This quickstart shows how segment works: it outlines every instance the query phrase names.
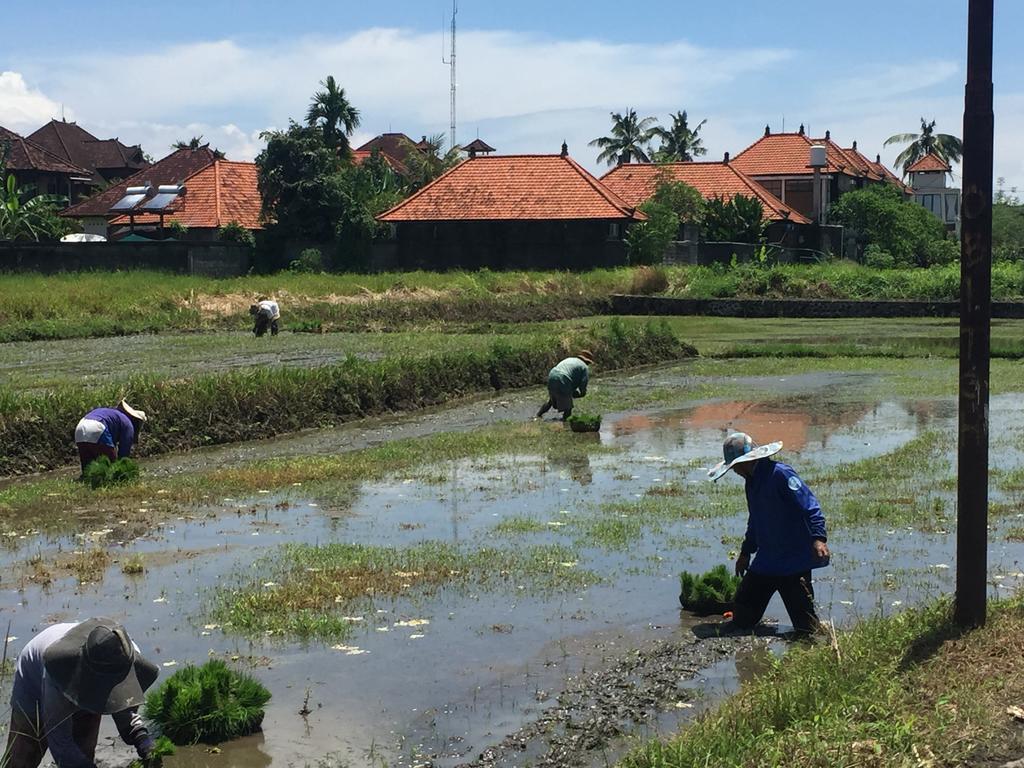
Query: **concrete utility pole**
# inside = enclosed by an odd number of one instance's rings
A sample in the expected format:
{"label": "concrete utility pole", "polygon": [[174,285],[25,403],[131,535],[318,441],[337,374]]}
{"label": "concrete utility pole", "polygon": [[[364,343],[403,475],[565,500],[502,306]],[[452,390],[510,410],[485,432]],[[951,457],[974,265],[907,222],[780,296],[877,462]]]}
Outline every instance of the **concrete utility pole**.
{"label": "concrete utility pole", "polygon": [[985,624],[986,612],[989,425],[988,421],[990,350],[993,157],[994,126],[992,68],[993,50],[993,0],[969,0],[968,23],[968,52],[963,139],[963,179],[961,243],[960,366],[958,469],[957,560],[954,619],[960,627],[976,627]]}

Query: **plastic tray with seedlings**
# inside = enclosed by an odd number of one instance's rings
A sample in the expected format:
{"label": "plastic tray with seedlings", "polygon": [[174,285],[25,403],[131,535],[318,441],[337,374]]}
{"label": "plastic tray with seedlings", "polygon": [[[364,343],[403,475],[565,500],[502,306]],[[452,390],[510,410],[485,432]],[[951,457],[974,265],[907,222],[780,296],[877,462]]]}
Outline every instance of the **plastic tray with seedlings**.
{"label": "plastic tray with seedlings", "polygon": [[565,421],[573,432],[598,432],[601,426],[602,418],[600,414],[579,413],[573,414]]}
{"label": "plastic tray with seedlings", "polygon": [[686,571],[680,573],[680,603],[685,610],[704,616],[723,613],[732,609],[740,578],[729,571],[725,565],[718,565],[702,575],[696,575]]}
{"label": "plastic tray with seedlings", "polygon": [[270,692],[255,678],[229,668],[222,660],[211,660],[201,666],[188,666],[178,671],[146,697],[144,714],[160,734],[168,738],[175,744],[218,743],[254,733],[260,730],[264,715],[264,707],[271,697]]}
{"label": "plastic tray with seedlings", "polygon": [[93,489],[108,486],[130,484],[138,479],[140,472],[138,464],[130,458],[121,458],[112,462],[105,455],[91,461],[85,468],[82,475],[82,480]]}

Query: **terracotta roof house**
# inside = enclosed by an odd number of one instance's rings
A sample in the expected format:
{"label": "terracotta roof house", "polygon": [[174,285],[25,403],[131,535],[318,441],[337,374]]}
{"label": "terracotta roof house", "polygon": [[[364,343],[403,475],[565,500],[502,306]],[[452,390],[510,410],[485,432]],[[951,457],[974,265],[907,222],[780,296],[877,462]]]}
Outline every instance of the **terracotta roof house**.
{"label": "terracotta roof house", "polygon": [[360,165],[367,160],[377,154],[383,159],[394,172],[400,176],[405,177],[409,176],[409,171],[406,165],[397,158],[379,149],[365,150],[351,150],[351,160],[354,165]]}
{"label": "terracotta roof house", "polygon": [[378,216],[378,220],[391,225],[392,239],[378,250],[378,262],[390,267],[411,268],[582,268],[625,263],[624,234],[629,225],[645,217],[570,158],[564,144],[561,155],[515,155],[473,158],[465,160],[392,209]]}
{"label": "terracotta roof house", "polygon": [[946,186],[952,168],[945,160],[930,152],[907,168],[914,201],[923,206],[930,211],[946,225],[949,230],[956,231],[959,223],[960,205],[960,189]]}
{"label": "terracotta roof house", "polygon": [[54,154],[73,164],[92,171],[93,184],[100,185],[126,178],[149,165],[140,146],[126,146],[117,139],[99,139],[74,122],[52,120],[28,137]]}
{"label": "terracotta roof house", "polygon": [[0,154],[6,153],[6,172],[14,175],[19,186],[33,186],[39,194],[52,194],[63,195],[71,202],[82,198],[90,190],[91,172],[87,169],[76,165],[49,151],[38,143],[0,126]]}
{"label": "terracotta roof house", "polygon": [[426,144],[426,137],[420,142],[416,142],[403,133],[384,133],[356,148],[355,153],[379,150],[387,157],[396,160],[404,166],[406,158],[412,147],[421,148]]}
{"label": "terracotta roof house", "polygon": [[763,137],[732,159],[733,166],[754,180],[786,205],[810,218],[815,219],[814,169],[810,163],[812,146],[825,147],[825,163],[820,167],[821,181],[820,193],[822,222],[827,221],[827,213],[832,203],[844,193],[871,183],[882,183],[887,177],[857,152],[844,150],[832,139],[829,131],[820,140],[807,137],[802,126],[798,132],[773,134],[767,126]]}
{"label": "terracotta roof house", "polygon": [[235,220],[249,230],[262,229],[260,196],[258,191],[256,166],[252,163],[228,161],[218,157],[207,145],[197,149],[181,149],[91,198],[62,212],[64,216],[82,219],[85,232],[105,235],[115,238],[139,230],[159,231],[175,221],[189,228],[189,240],[214,240],[221,226]]}
{"label": "terracotta roof house", "polygon": [[461,148],[472,158],[478,155],[487,155],[496,151],[495,147],[492,147],[482,140],[478,138]]}

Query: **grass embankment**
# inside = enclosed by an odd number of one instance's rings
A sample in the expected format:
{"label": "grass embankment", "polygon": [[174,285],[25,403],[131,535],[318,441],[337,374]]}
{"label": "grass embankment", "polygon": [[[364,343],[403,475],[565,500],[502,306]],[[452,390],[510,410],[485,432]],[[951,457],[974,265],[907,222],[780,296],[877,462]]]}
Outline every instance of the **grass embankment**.
{"label": "grass embankment", "polygon": [[[563,319],[605,313],[611,293],[654,293],[691,298],[796,298],[880,300],[894,299],[955,300],[959,294],[959,265],[921,269],[877,270],[846,261],[809,265],[710,267],[623,268],[582,272],[477,272],[299,275],[290,273],[229,279],[198,278],[148,271],[43,275],[4,275],[0,283],[0,342],[121,335],[172,330],[242,330],[249,327],[248,305],[259,295],[272,295],[281,299],[284,330],[348,331],[381,330]],[[1018,300],[1024,298],[1024,264],[998,263],[993,268],[993,299]]]}
{"label": "grass embankment", "polygon": [[877,766],[896,767],[988,765],[1024,755],[1024,732],[1005,709],[1019,705],[1024,695],[1024,600],[993,603],[987,627],[963,634],[951,624],[948,602],[886,618],[864,621],[848,633],[839,634],[834,645],[823,643],[809,648],[794,647],[765,674],[666,743],[651,743],[622,761],[623,768],[689,768],[693,766]]}
{"label": "grass embankment", "polygon": [[152,414],[136,453],[143,456],[213,444],[266,437],[307,427],[326,426],[358,417],[437,404],[466,395],[542,383],[553,363],[583,346],[593,351],[599,369],[610,370],[694,356],[696,350],[679,339],[664,323],[624,324],[614,319],[604,326],[571,336],[526,336],[517,343],[498,342],[485,349],[421,357],[401,356],[374,362],[351,358],[340,364],[315,368],[264,368],[175,380],[163,380],[141,377],[93,388],[62,387],[37,396],[0,391],[0,442],[9,447],[0,458],[0,476],[48,469],[70,463],[76,455],[69,433],[82,415],[99,404],[115,403],[125,396]]}
{"label": "grass embankment", "polygon": [[40,275],[4,275],[0,283],[0,342],[121,335],[151,332],[249,329],[252,323],[247,308],[261,294],[280,299],[284,330],[386,330],[458,323],[552,320],[603,313],[609,294],[631,290],[634,270],[624,268],[580,273],[554,272],[479,272],[300,275],[285,273],[269,276],[220,279],[180,276],[150,271]]}

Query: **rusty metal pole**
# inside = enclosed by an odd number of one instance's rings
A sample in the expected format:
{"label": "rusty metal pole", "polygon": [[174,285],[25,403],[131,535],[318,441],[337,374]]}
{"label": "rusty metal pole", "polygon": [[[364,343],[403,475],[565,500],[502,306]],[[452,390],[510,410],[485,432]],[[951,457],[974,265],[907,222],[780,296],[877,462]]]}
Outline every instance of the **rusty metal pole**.
{"label": "rusty metal pole", "polygon": [[986,616],[988,477],[989,428],[988,423],[990,348],[993,157],[994,126],[992,68],[993,44],[993,0],[969,0],[968,23],[968,52],[963,139],[963,184],[961,218],[960,384],[959,395],[958,484],[956,589],[954,619],[961,628],[983,626]]}

